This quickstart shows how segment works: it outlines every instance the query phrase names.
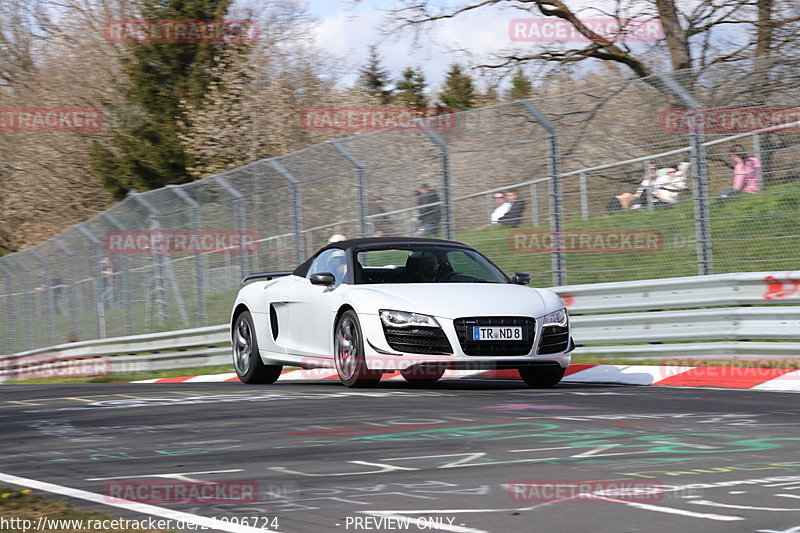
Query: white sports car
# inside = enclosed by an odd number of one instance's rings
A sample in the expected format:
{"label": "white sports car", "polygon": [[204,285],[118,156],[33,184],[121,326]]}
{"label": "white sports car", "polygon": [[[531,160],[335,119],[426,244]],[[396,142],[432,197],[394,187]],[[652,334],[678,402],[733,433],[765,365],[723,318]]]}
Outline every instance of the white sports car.
{"label": "white sports car", "polygon": [[523,381],[533,387],[550,387],[561,381],[574,349],[567,312],[561,299],[552,291],[527,287],[531,275],[518,273],[509,278],[487,258],[467,245],[443,240],[416,238],[366,238],[336,242],[325,246],[292,272],[266,272],[246,276],[233,307],[231,326],[234,365],[240,380],[246,383],[271,383],[277,380],[284,364],[304,368],[335,368],[343,384],[352,387],[376,385],[384,373],[399,372],[409,382],[432,382],[442,377],[446,369],[517,369]]}

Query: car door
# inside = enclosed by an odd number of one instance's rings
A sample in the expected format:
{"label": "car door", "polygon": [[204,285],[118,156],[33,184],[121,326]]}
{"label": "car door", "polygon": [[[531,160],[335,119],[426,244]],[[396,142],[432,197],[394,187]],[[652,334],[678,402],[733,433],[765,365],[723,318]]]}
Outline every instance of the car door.
{"label": "car door", "polygon": [[[291,344],[290,352],[301,357],[319,357],[332,360],[332,345],[333,317],[335,313],[335,293],[344,278],[346,270],[345,253],[342,249],[330,249],[321,253],[314,261],[309,269],[305,278],[294,278],[294,284],[289,295],[289,309]],[[310,277],[315,273],[329,272],[335,275],[336,283],[333,287],[311,284]]]}

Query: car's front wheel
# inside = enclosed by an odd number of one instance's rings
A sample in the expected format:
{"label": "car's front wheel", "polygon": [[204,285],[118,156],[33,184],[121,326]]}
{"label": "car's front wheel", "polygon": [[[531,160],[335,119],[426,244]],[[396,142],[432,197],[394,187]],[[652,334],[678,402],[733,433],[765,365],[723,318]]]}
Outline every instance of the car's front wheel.
{"label": "car's front wheel", "polygon": [[253,323],[252,317],[249,311],[244,311],[236,317],[232,332],[233,362],[237,375],[242,382],[250,384],[272,384],[281,376],[282,365],[265,365],[260,357],[257,340]]}
{"label": "car's front wheel", "polygon": [[558,365],[544,367],[540,366],[534,366],[524,367],[517,369],[522,380],[528,385],[535,388],[549,388],[554,386],[560,382],[564,375],[566,369]]}
{"label": "car's front wheel", "polygon": [[367,368],[364,352],[363,338],[358,317],[354,311],[348,310],[342,314],[337,322],[335,330],[334,353],[335,366],[341,382],[348,387],[366,387],[373,386],[380,381],[382,373],[378,371],[372,371]]}

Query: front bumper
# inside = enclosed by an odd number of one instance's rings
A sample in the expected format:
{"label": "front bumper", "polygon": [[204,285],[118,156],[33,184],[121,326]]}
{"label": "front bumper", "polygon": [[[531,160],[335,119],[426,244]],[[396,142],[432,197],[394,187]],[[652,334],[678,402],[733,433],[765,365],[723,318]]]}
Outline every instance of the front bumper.
{"label": "front bumper", "polygon": [[551,366],[556,363],[564,369],[569,365],[571,358],[570,354],[574,347],[571,336],[564,351],[541,355],[537,353],[543,338],[541,321],[535,321],[534,330],[534,337],[529,353],[514,355],[469,355],[465,352],[456,329],[456,320],[436,317],[453,353],[444,355],[438,355],[404,352],[392,348],[387,341],[379,315],[359,315],[363,335],[366,340],[365,353],[368,369],[389,372],[419,366],[436,366],[462,370],[487,370],[533,366]]}

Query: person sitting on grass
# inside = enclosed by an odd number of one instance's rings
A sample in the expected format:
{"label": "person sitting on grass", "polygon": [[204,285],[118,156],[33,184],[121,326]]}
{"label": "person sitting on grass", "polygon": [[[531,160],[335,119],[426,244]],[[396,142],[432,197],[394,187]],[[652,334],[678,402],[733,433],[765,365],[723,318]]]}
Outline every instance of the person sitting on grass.
{"label": "person sitting on grass", "polygon": [[731,188],[723,192],[717,200],[716,204],[722,203],[725,199],[742,194],[755,194],[761,190],[761,183],[759,170],[761,167],[761,163],[759,159],[747,155],[744,148],[741,144],[737,144],[732,147],[733,152],[731,155],[733,163],[734,171],[733,183]]}

